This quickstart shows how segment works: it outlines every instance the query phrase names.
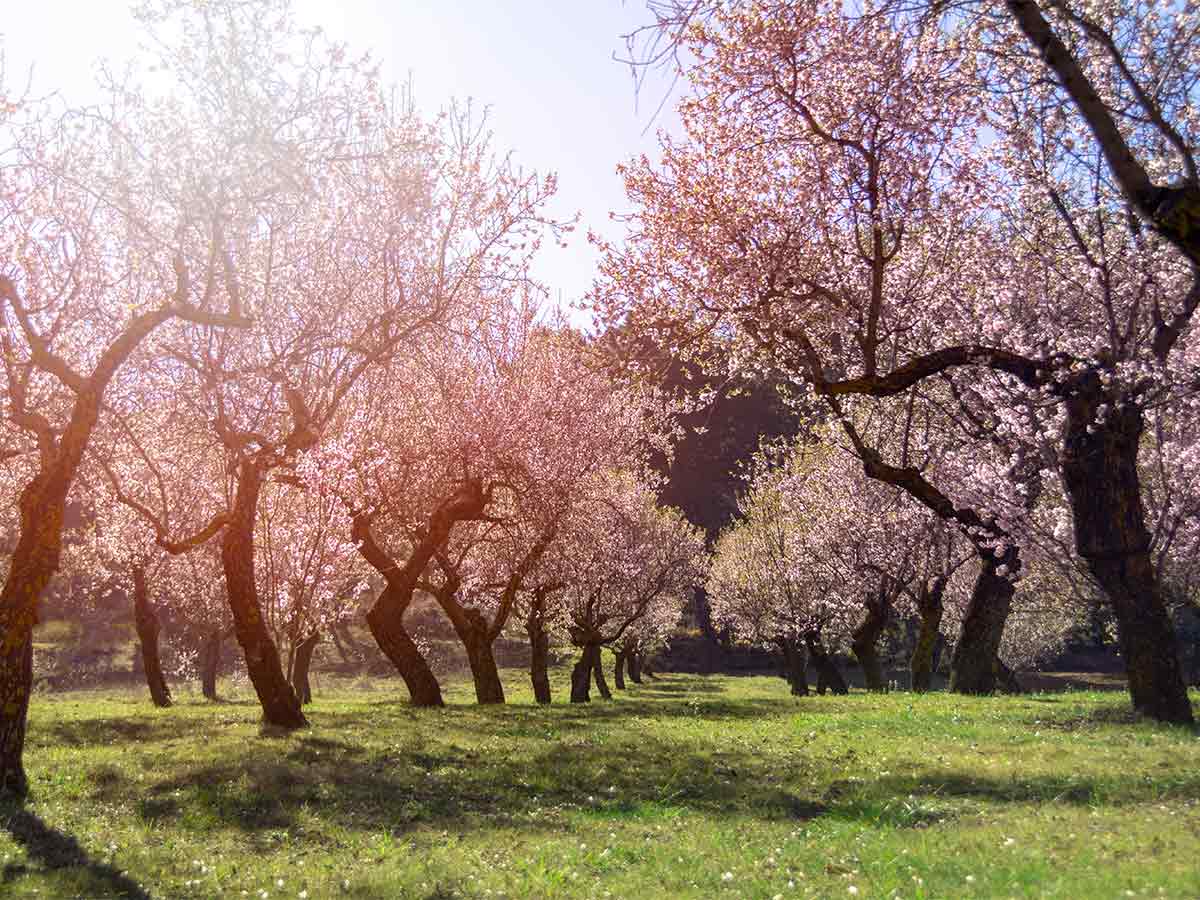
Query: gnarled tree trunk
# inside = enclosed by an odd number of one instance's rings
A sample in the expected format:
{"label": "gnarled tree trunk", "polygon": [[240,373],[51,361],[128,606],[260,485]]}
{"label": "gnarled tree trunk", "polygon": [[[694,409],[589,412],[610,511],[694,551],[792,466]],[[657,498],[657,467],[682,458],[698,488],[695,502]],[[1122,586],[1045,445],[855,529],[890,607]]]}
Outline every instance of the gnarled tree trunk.
{"label": "gnarled tree trunk", "polygon": [[825,650],[818,634],[811,632],[805,635],[805,641],[810,659],[817,670],[818,678],[817,692],[824,695],[826,689],[831,690],[834,694],[843,695],[848,693],[848,686],[833,660]]}
{"label": "gnarled tree trunk", "polygon": [[863,620],[853,632],[851,647],[863,671],[865,684],[869,691],[883,692],[884,686],[883,673],[877,650],[877,643],[887,624],[890,611],[890,604],[882,589],[877,593],[864,599],[866,614]]}
{"label": "gnarled tree trunk", "polygon": [[483,634],[476,632],[463,639],[472,673],[477,700],[478,704],[505,704],[505,697],[493,651],[493,644],[485,630]]}
{"label": "gnarled tree trunk", "polygon": [[982,695],[993,694],[996,688],[996,662],[1004,629],[1011,607],[1014,588],[1010,575],[998,575],[998,568],[1003,565],[1014,575],[1019,565],[1019,557],[1015,547],[1010,547],[1000,557],[987,548],[980,548],[978,552],[982,565],[969,602],[951,663],[949,690],[957,693]]}
{"label": "gnarled tree trunk", "polygon": [[361,554],[385,579],[385,587],[366,615],[370,630],[380,648],[401,674],[409,691],[412,704],[416,706],[443,706],[444,702],[436,678],[403,624],[403,617],[411,602],[417,583],[429,562],[445,544],[455,522],[481,517],[490,499],[478,482],[469,482],[439,507],[431,516],[425,533],[403,566],[398,565],[374,539],[370,529],[370,518],[362,514],[354,514],[351,532]]}
{"label": "gnarled tree trunk", "polygon": [[[1113,607],[1134,710],[1160,721],[1190,723],[1194,720],[1179,661],[1175,634],[1150,553],[1151,538],[1146,526],[1137,465],[1138,446],[1144,429],[1143,412],[1133,403],[1120,403],[1104,389],[1096,372],[1089,372],[1071,384],[1067,396],[1061,467],[1072,511],[1077,549]],[[1104,422],[1098,421],[1101,406],[1107,407]]]}
{"label": "gnarled tree trunk", "polygon": [[309,676],[312,658],[316,647],[322,638],[319,630],[315,630],[295,645],[291,669],[291,684],[302,705],[312,703],[312,694]]}
{"label": "gnarled tree trunk", "polygon": [[157,614],[149,600],[145,566],[136,563],[131,569],[134,586],[134,619],[140,647],[143,671],[154,705],[163,708],[170,707],[172,702],[169,689],[162,671],[159,650],[160,623]]}
{"label": "gnarled tree trunk", "polygon": [[933,671],[935,666],[935,650],[940,634],[940,625],[944,610],[943,601],[946,582],[944,578],[938,577],[933,580],[932,584],[923,584],[917,597],[918,612],[920,617],[920,628],[910,663],[911,671],[912,689],[917,692],[926,692],[931,688]]}
{"label": "gnarled tree trunk", "polygon": [[244,652],[248,676],[258,696],[266,723],[289,729],[304,727],[308,724],[297,696],[284,674],[278,650],[266,626],[259,601],[254,566],[254,526],[263,472],[255,458],[246,458],[239,465],[237,491],[231,518],[223,533],[221,555],[226,580],[228,600],[233,614],[235,634]]}

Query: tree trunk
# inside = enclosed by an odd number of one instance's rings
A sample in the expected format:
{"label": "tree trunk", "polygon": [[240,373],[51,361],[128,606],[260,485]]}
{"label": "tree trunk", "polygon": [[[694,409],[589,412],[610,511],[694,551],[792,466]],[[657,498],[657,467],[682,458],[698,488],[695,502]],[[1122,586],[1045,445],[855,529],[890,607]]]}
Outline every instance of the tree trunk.
{"label": "tree trunk", "polygon": [[628,672],[630,680],[636,684],[643,684],[642,673],[643,675],[642,657],[640,651],[634,651],[629,654],[627,662]]}
{"label": "tree trunk", "polygon": [[946,580],[939,577],[934,580],[932,586],[922,585],[917,601],[920,618],[920,629],[911,659],[911,675],[912,689],[917,692],[926,692],[931,689],[933,671],[935,666],[935,650],[940,634],[940,625],[944,610],[943,601]]}
{"label": "tree trunk", "polygon": [[549,638],[545,631],[541,615],[535,610],[526,621],[526,631],[530,641],[531,651],[530,674],[531,682],[536,702],[540,704],[549,704],[552,700],[548,671]]}
{"label": "tree trunk", "polygon": [[397,609],[397,605],[383,602],[391,588],[385,588],[378,601],[367,614],[368,625],[379,647],[400,673],[409,692],[412,705],[422,707],[442,707],[444,703],[438,682],[424,657],[404,626],[403,616],[409,602],[403,602],[402,608]]}
{"label": "tree trunk", "polygon": [[[1175,635],[1150,554],[1151,538],[1146,526],[1136,459],[1145,423],[1141,411],[1134,403],[1117,404],[1102,385],[1096,372],[1088,372],[1071,385],[1067,398],[1061,466],[1072,511],[1077,548],[1111,604],[1114,611],[1133,707],[1140,713],[1161,721],[1191,724],[1193,716],[1179,662]],[[1108,407],[1105,422],[1097,421],[1100,406]]]}
{"label": "tree trunk", "polygon": [[807,677],[808,658],[804,647],[798,642],[789,638],[781,638],[779,642],[784,658],[786,677],[791,689],[792,696],[807,696],[809,692]]}
{"label": "tree trunk", "polygon": [[596,645],[593,661],[593,666],[594,678],[597,689],[603,699],[612,699],[612,695],[605,679],[603,668],[603,655],[600,647]]}
{"label": "tree trunk", "polygon": [[881,590],[878,594],[867,598],[865,602],[866,616],[852,634],[852,650],[863,671],[865,684],[868,690],[882,693],[885,688],[882,668],[877,651],[877,643],[887,623],[890,611],[890,604]]}
{"label": "tree trunk", "polygon": [[1007,693],[1017,695],[1025,693],[1025,690],[1018,680],[1016,675],[1006,663],[997,655],[995,662],[997,684],[1001,690]]}
{"label": "tree trunk", "polygon": [[[9,564],[9,573],[0,595],[0,693],[0,795],[26,796],[29,781],[22,765],[29,699],[32,688],[32,630],[37,621],[41,595],[59,565],[66,493],[69,483],[53,483],[48,475],[39,473],[22,492],[18,504],[20,515],[20,534]],[[69,473],[71,478],[78,464]],[[52,467],[51,476],[58,471]]]}
{"label": "tree trunk", "polygon": [[624,674],[627,658],[627,654],[624,652],[615,652],[614,681],[617,689],[622,690],[626,689]]}
{"label": "tree trunk", "polygon": [[589,644],[583,647],[580,658],[572,669],[570,703],[585,703],[590,701],[590,685],[595,664],[595,659],[599,654],[599,645]]}
{"label": "tree trunk", "polygon": [[246,458],[240,464],[237,490],[231,520],[223,532],[221,554],[226,581],[228,598],[233,615],[236,636],[244,652],[248,675],[259,699],[265,721],[271,725],[291,729],[303,727],[308,724],[302,711],[300,702],[284,674],[277,648],[266,626],[259,601],[254,566],[254,527],[263,472],[255,458]]}
{"label": "tree trunk", "polygon": [[218,698],[216,690],[218,672],[220,661],[222,644],[225,636],[221,628],[214,628],[205,637],[201,646],[200,661],[202,692],[204,697],[215,702]]}
{"label": "tree trunk", "polygon": [[170,707],[172,702],[168,686],[162,671],[159,650],[160,623],[157,614],[149,600],[145,569],[144,565],[132,565],[132,572],[134,587],[134,611],[135,627],[139,640],[143,670],[154,705],[161,708]]}
{"label": "tree trunk", "polygon": [[291,674],[291,684],[302,705],[312,703],[312,695],[309,674],[311,663],[315,649],[321,639],[321,632],[317,629],[295,645]]}
{"label": "tree trunk", "polygon": [[505,697],[493,651],[493,644],[486,632],[481,634],[476,633],[463,638],[471,669],[478,703],[484,705],[505,704]]}
{"label": "tree trunk", "polygon": [[807,646],[810,659],[817,669],[818,677],[818,694],[824,694],[826,688],[838,695],[848,694],[847,684],[832,659],[824,649],[818,635],[810,633],[805,636],[805,642]]}
{"label": "tree trunk", "polygon": [[956,693],[982,695],[993,694],[996,688],[996,662],[1003,632],[1011,607],[1014,587],[1009,575],[998,575],[997,570],[1002,565],[1015,574],[1019,565],[1019,558],[1016,548],[1011,546],[1000,558],[985,548],[978,550],[982,565],[969,601],[951,663],[949,690]]}

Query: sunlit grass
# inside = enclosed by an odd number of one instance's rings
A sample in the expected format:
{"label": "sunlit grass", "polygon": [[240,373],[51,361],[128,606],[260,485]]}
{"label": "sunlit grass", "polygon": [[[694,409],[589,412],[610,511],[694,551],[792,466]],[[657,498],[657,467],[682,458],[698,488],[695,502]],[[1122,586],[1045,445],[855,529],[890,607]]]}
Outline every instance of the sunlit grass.
{"label": "sunlit grass", "polygon": [[24,810],[2,811],[0,894],[55,896],[263,897],[499,897],[775,897],[1087,897],[1200,896],[1200,741],[1194,731],[1131,721],[1125,695],[1085,693],[987,699],[902,694],[792,699],[779,679],[669,676],[589,706],[534,707],[520,672],[508,672],[509,707],[475,708],[467,684],[451,686],[446,710],[413,710],[401,701],[398,681],[321,686],[308,731],[282,736],[262,733],[257,707],[244,689],[216,706],[182,692],[176,707],[156,712],[139,692],[75,693],[38,699],[31,717],[28,762],[35,796]]}

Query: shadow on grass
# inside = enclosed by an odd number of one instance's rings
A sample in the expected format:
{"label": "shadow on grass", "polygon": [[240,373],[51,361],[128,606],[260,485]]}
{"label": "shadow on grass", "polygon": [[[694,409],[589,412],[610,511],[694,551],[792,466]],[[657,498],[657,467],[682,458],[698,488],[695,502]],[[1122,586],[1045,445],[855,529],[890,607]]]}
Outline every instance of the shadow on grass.
{"label": "shadow on grass", "polygon": [[[8,802],[0,804],[0,816],[3,820],[3,826],[15,842],[25,848],[29,859],[48,870],[72,869],[74,896],[138,898],[148,900],[149,896],[138,884],[113,866],[90,858],[73,836],[50,826],[34,813],[17,804]],[[0,873],[0,884],[10,884],[30,873],[29,867],[23,864],[8,863]]]}

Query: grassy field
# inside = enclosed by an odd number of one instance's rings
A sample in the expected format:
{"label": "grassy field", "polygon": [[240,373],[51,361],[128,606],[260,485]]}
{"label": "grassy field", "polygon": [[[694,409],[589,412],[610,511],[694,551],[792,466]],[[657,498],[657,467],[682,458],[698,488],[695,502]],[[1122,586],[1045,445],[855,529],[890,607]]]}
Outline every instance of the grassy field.
{"label": "grassy field", "polygon": [[173,710],[155,711],[141,693],[85,692],[36,698],[26,756],[35,795],[25,807],[0,807],[0,896],[307,897],[1066,897],[1200,897],[1200,737],[1192,730],[1132,722],[1124,694],[1076,693],[988,699],[903,694],[792,699],[780,679],[669,676],[591,706],[533,707],[520,673],[510,672],[511,706],[485,709],[472,706],[466,684],[449,689],[450,708],[418,712],[400,702],[398,681],[323,689],[311,710],[312,730],[284,736],[263,733],[248,694],[215,706],[185,695]]}

